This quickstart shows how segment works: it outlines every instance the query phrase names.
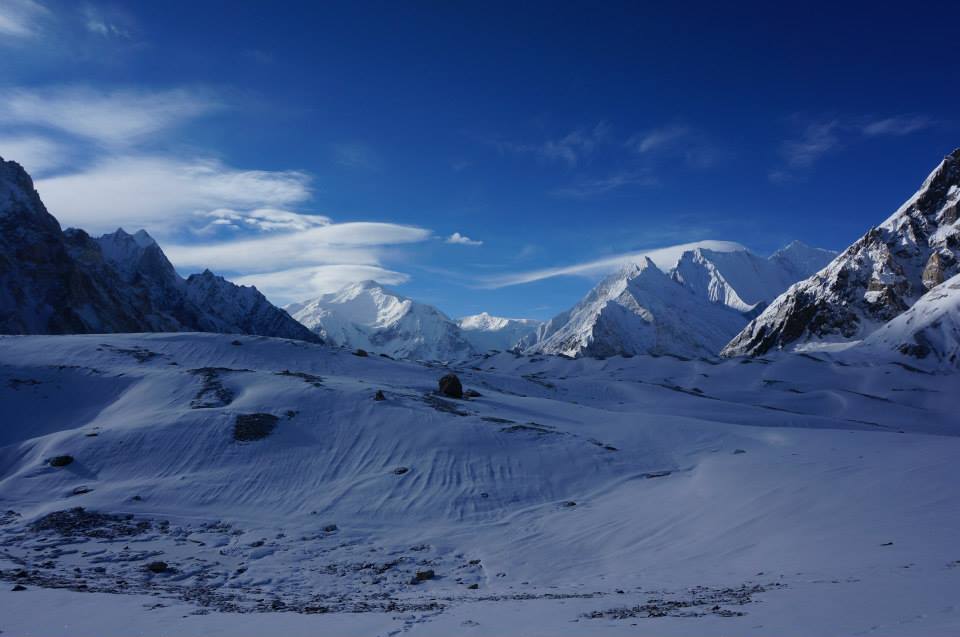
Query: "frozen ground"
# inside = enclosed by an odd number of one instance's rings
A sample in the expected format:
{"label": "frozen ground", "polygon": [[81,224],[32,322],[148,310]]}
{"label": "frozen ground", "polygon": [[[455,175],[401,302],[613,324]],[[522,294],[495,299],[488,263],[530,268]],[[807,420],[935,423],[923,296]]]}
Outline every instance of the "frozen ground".
{"label": "frozen ground", "polygon": [[276,339],[200,334],[3,337],[0,342],[0,627],[4,635],[452,635],[943,635],[960,633],[960,422],[956,408],[958,376],[892,363],[867,363],[854,352],[815,353],[723,363],[645,357],[581,360],[501,354],[453,367],[467,387],[482,394],[465,401],[441,399],[431,394],[445,369]]}

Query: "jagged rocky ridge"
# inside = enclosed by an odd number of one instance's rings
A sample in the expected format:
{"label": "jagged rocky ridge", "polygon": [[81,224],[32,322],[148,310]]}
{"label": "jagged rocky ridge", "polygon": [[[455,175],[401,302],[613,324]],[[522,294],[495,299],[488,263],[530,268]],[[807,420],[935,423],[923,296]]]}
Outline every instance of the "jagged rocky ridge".
{"label": "jagged rocky ridge", "polygon": [[546,353],[573,356],[601,356],[645,354],[664,354],[691,357],[713,357],[758,312],[789,285],[828,262],[834,253],[795,242],[768,258],[757,256],[737,244],[727,244],[724,249],[694,247],[658,264],[648,257],[643,263],[630,265],[605,279],[572,309],[559,315],[540,328],[535,344],[527,349],[527,353]]}
{"label": "jagged rocky ridge", "polygon": [[793,286],[756,318],[723,349],[723,356],[759,355],[771,350],[791,348],[809,341],[842,341],[864,338],[914,305],[924,294],[960,271],[960,231],[958,209],[960,205],[960,148],[945,158],[926,179],[918,191],[878,227],[873,228],[815,275]]}
{"label": "jagged rocky ridge", "polygon": [[320,339],[266,299],[256,288],[236,285],[207,271],[184,280],[178,275],[158,245],[143,229],[132,235],[122,230],[94,239],[81,229],[62,230],[57,220],[46,209],[27,174],[19,164],[0,158],[0,334],[49,334],[192,331],[253,334],[316,341]]}

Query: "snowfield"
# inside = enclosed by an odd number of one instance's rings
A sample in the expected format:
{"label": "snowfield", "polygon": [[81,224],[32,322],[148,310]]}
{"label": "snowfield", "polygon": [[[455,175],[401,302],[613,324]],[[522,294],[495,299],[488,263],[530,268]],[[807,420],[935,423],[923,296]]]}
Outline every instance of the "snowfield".
{"label": "snowfield", "polygon": [[[16,636],[244,635],[840,635],[939,636],[960,633],[960,437],[956,406],[958,376],[912,358],[866,356],[860,349],[724,361],[642,356],[604,360],[494,354],[447,367],[398,361],[297,341],[252,336],[182,333],[139,335],[15,336],[0,339],[0,631]],[[452,370],[476,396],[460,400],[436,396],[437,380]]]}

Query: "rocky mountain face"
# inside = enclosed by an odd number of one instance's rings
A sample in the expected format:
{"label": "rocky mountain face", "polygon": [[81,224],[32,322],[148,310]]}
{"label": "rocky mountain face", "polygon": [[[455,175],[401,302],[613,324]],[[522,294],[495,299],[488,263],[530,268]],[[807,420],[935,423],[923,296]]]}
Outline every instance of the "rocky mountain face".
{"label": "rocky mountain face", "polygon": [[286,308],[294,318],[330,343],[355,349],[362,349],[395,357],[428,360],[453,360],[467,357],[477,353],[470,342],[466,340],[457,324],[435,307],[409,299],[384,288],[374,281],[364,281],[321,296],[308,302],[293,304]]}
{"label": "rocky mountain face", "polygon": [[864,338],[908,309],[930,290],[960,272],[960,213],[960,152],[959,148],[945,158],[928,177],[917,192],[878,227],[873,228],[815,275],[791,287],[735,337],[723,351],[726,356],[759,355],[771,350],[788,349],[810,341],[841,341]]}
{"label": "rocky mountain face", "polygon": [[486,352],[490,350],[497,350],[504,351],[518,349],[525,349],[535,344],[538,331],[543,322],[531,319],[513,319],[497,317],[482,311],[482,313],[461,318],[457,320],[457,324],[461,331],[463,337],[479,352]]}
{"label": "rocky mountain face", "polygon": [[192,331],[253,334],[317,341],[318,337],[268,302],[255,288],[238,286],[208,272],[182,280],[155,241],[143,230],[131,235],[121,230],[95,239],[79,229],[62,230],[56,219],[46,210],[29,176],[18,163],[0,160],[0,334],[39,334]]}
{"label": "rocky mountain face", "polygon": [[931,362],[936,366],[951,369],[960,369],[960,273],[934,287],[908,309],[872,333],[862,344],[866,351],[884,350]]}
{"label": "rocky mountain face", "polygon": [[663,271],[648,257],[643,264],[629,266],[604,280],[572,309],[559,315],[540,328],[536,343],[526,349],[531,353],[548,353],[572,356],[608,356],[620,354],[670,354],[688,357],[712,357],[768,303],[791,284],[826,264],[834,254],[795,242],[768,258],[759,257],[737,244],[728,244],[724,250],[697,247],[679,252],[669,268]]}

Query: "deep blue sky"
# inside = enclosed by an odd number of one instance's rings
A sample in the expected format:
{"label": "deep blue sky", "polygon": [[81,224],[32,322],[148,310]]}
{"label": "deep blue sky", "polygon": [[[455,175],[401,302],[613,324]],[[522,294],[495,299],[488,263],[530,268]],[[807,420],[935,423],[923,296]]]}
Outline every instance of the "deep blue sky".
{"label": "deep blue sky", "polygon": [[[889,6],[666,3],[648,7],[610,3],[373,3],[148,1],[83,4],[50,0],[5,0],[0,5],[0,134],[0,155],[26,163],[55,216],[95,231],[146,225],[185,274],[204,265],[237,278],[247,275],[278,302],[382,269],[400,292],[435,304],[452,316],[478,312],[545,318],[573,304],[594,282],[585,276],[563,276],[494,289],[489,283],[518,273],[588,262],[626,252],[703,239],[733,239],[764,255],[794,239],[840,250],[895,209],[946,153],[960,144],[956,5]],[[251,223],[251,210],[262,209],[328,216],[333,224],[314,236],[296,214],[281,227]],[[365,227],[345,222],[385,222],[374,241]],[[446,243],[455,231],[483,245]]]}

